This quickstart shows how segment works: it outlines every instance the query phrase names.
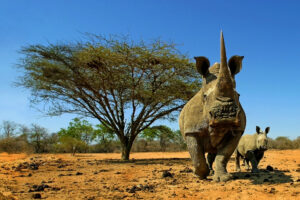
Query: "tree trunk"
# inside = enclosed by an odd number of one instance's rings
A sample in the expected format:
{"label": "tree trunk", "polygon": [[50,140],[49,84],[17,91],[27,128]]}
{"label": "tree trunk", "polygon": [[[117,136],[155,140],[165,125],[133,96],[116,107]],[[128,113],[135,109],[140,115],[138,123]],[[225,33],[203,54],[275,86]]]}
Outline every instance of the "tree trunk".
{"label": "tree trunk", "polygon": [[129,161],[127,160],[129,160],[130,152],[132,147],[133,141],[129,140],[126,136],[122,141],[121,139],[121,146],[122,150],[121,155],[121,160]]}
{"label": "tree trunk", "polygon": [[128,161],[129,159],[130,154],[131,146],[126,146],[122,145],[122,149],[121,160],[123,160]]}

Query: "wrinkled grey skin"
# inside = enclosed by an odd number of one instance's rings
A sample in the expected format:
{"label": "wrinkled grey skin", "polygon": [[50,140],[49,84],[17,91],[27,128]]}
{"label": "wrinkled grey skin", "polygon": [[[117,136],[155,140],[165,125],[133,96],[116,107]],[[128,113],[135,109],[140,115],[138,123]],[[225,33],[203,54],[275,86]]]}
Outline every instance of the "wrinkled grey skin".
{"label": "wrinkled grey skin", "polygon": [[267,149],[267,145],[268,141],[267,135],[270,129],[269,127],[265,128],[265,132],[262,132],[259,126],[256,126],[256,133],[252,135],[246,135],[242,136],[240,140],[237,148],[235,152],[236,167],[236,171],[241,171],[240,167],[240,163],[239,159],[240,157],[244,158],[244,163],[246,167],[247,170],[249,170],[249,160],[250,162],[252,167],[251,171],[255,173],[259,171],[257,167],[260,161],[263,157],[264,153]]}
{"label": "wrinkled grey skin", "polygon": [[[208,175],[215,160],[215,170],[213,178],[214,181],[226,181],[231,178],[226,169],[227,163],[235,149],[238,143],[240,138],[244,131],[246,123],[246,117],[239,101],[239,95],[236,91],[235,75],[241,70],[243,56],[232,56],[227,63],[225,47],[222,31],[221,34],[221,63],[216,63],[211,67],[208,59],[204,57],[195,57],[197,70],[203,76],[203,81],[201,90],[185,105],[180,114],[179,119],[179,124],[181,132],[187,144],[188,148],[194,167],[194,173],[201,179],[205,179]],[[205,152],[208,152],[208,156],[205,160]]]}

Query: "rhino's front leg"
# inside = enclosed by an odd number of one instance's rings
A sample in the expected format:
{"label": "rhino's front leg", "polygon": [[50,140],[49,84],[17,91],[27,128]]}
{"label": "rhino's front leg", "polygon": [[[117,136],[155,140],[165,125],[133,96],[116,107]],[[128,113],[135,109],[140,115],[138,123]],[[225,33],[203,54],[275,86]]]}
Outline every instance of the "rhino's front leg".
{"label": "rhino's front leg", "polygon": [[251,172],[256,173],[260,172],[259,171],[257,167],[258,164],[254,153],[253,151],[247,151],[246,156],[245,154],[246,159],[248,159],[251,163],[252,168]]}
{"label": "rhino's front leg", "polygon": [[219,181],[227,181],[233,177],[229,174],[228,173],[226,167],[229,160],[234,151],[238,144],[240,138],[242,134],[242,132],[238,132],[234,134],[230,134],[230,132],[223,140],[221,145],[219,146],[217,154],[215,161],[216,166],[214,175],[213,180],[218,182]]}
{"label": "rhino's front leg", "polygon": [[202,143],[201,145],[200,137],[196,135],[197,136],[186,136],[186,141],[189,152],[191,156],[192,162],[194,166],[195,170],[194,171],[195,175],[199,177],[201,179],[206,179],[206,178],[209,174],[209,169],[206,163],[206,161],[204,151]]}
{"label": "rhino's front leg", "polygon": [[264,152],[262,151],[263,152],[259,152],[255,153],[255,155],[257,162],[257,166],[258,166],[260,161],[263,157],[264,156]]}
{"label": "rhino's front leg", "polygon": [[249,161],[246,157],[245,159],[243,159],[244,164],[247,171],[250,170]]}

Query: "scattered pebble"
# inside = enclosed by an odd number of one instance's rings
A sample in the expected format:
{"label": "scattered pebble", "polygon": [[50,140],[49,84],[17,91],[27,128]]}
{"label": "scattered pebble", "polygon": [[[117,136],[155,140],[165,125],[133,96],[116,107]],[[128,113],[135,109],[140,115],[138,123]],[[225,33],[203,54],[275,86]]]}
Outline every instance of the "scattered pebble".
{"label": "scattered pebble", "polygon": [[173,178],[173,176],[169,171],[165,170],[164,169],[162,176],[162,178],[170,177]]}
{"label": "scattered pebble", "polygon": [[276,189],[272,187],[269,192],[270,193],[275,193],[276,191]]}
{"label": "scattered pebble", "polygon": [[37,199],[41,199],[41,194],[40,193],[36,193],[32,195],[32,198]]}
{"label": "scattered pebble", "polygon": [[187,167],[182,170],[180,170],[180,173],[192,173],[193,171],[193,170]]}

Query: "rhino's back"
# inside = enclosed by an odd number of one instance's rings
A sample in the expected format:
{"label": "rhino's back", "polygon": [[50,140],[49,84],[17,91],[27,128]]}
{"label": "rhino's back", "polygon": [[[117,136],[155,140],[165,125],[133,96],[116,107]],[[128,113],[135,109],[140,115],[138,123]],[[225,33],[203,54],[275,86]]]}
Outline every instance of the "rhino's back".
{"label": "rhino's back", "polygon": [[203,126],[204,121],[203,120],[203,105],[201,99],[202,91],[201,93],[201,89],[184,107],[181,112],[179,118],[179,124],[181,132],[185,138],[186,134],[193,133],[198,133],[199,131]]}
{"label": "rhino's back", "polygon": [[237,148],[238,152],[244,157],[247,152],[248,151],[252,151],[256,150],[256,137],[255,135],[251,135],[247,134],[248,135],[243,135],[240,140]]}

